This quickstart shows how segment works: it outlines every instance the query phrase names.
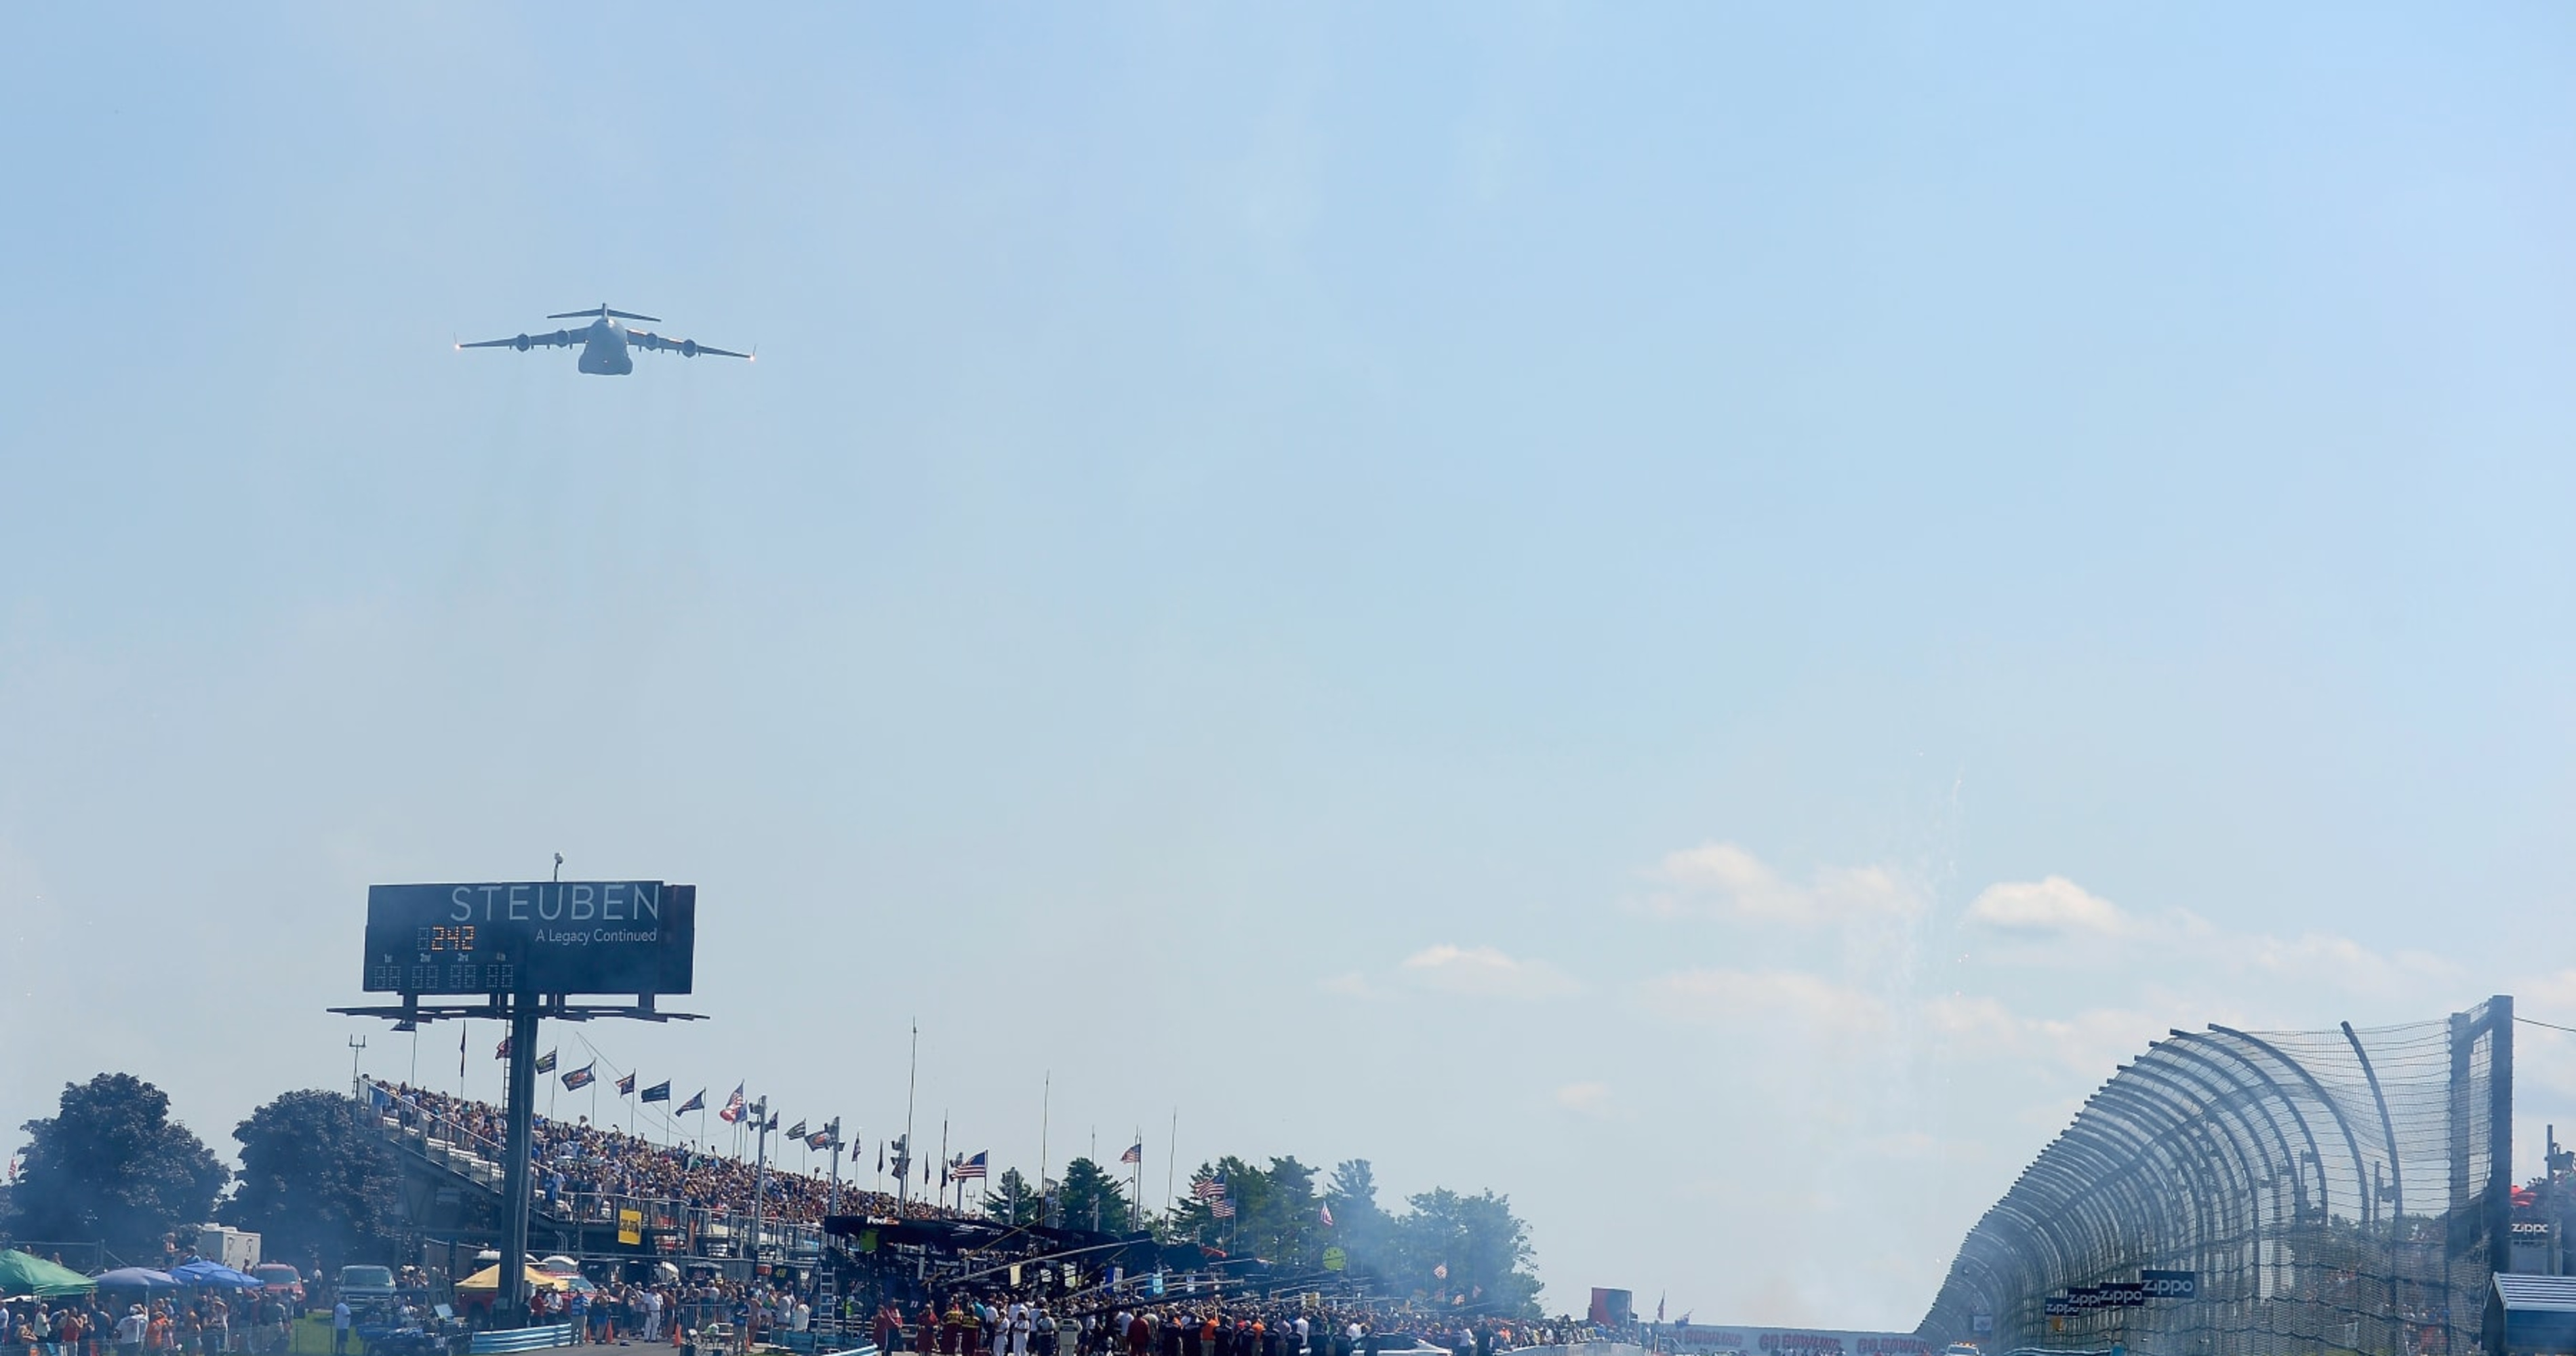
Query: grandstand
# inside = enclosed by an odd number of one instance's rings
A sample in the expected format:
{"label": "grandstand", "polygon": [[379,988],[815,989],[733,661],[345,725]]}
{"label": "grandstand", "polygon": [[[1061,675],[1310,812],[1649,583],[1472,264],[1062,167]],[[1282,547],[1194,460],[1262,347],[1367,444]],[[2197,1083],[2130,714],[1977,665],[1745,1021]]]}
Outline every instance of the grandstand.
{"label": "grandstand", "polygon": [[1993,1350],[2100,1351],[2120,1346],[2161,1356],[2275,1356],[2340,1350],[2383,1356],[2503,1356],[2501,1315],[2490,1310],[2494,1276],[2511,1258],[2512,999],[2499,996],[2446,1020],[2362,1031],[2254,1033],[2219,1027],[2173,1034],[2116,1072],[1969,1233],[1917,1335],[1935,1343],[1974,1338]]}
{"label": "grandstand", "polygon": [[[597,1126],[538,1117],[534,1131],[530,1250],[588,1258],[657,1258],[678,1263],[747,1264],[753,1255],[754,1166],[729,1157],[651,1141]],[[506,1158],[501,1108],[416,1088],[365,1079],[356,1091],[367,1118],[395,1146],[403,1166],[403,1214],[422,1233],[482,1242],[496,1239]],[[770,1166],[758,1227],[759,1256],[809,1265],[820,1253],[833,1194],[830,1180]],[[845,1181],[839,1194],[843,1213],[928,1220],[973,1218],[936,1205],[853,1188]]]}

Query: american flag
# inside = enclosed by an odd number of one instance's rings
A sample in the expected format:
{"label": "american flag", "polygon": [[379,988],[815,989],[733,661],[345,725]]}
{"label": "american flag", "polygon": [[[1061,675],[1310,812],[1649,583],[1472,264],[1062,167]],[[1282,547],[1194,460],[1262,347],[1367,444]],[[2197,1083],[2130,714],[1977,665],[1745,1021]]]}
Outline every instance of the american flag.
{"label": "american flag", "polygon": [[1328,1204],[1323,1204],[1320,1208],[1320,1223],[1327,1228],[1334,1226],[1334,1220]]}
{"label": "american flag", "polygon": [[1224,1197],[1226,1193],[1226,1184],[1222,1176],[1194,1180],[1190,1188],[1194,1196],[1203,1202],[1213,1202]]}
{"label": "american flag", "polygon": [[961,1156],[953,1167],[950,1174],[953,1180],[986,1179],[988,1172],[988,1151],[980,1151],[970,1157]]}
{"label": "american flag", "polygon": [[684,1114],[694,1111],[703,1112],[705,1091],[701,1089],[676,1110],[672,1115]]}
{"label": "american flag", "polygon": [[1142,1145],[1140,1140],[1123,1153],[1118,1161],[1122,1164],[1141,1164],[1142,1152]]}
{"label": "american flag", "polygon": [[719,1118],[728,1123],[737,1123],[743,1118],[745,1103],[744,1086],[739,1084],[723,1107],[718,1112]]}
{"label": "american flag", "polygon": [[509,1058],[511,1050],[511,1039],[505,1036],[499,1043],[496,1049],[494,1057],[497,1060],[505,1060]]}
{"label": "american flag", "polygon": [[1229,1196],[1218,1196],[1209,1206],[1211,1217],[1217,1219],[1228,1219],[1236,1216],[1236,1205]]}

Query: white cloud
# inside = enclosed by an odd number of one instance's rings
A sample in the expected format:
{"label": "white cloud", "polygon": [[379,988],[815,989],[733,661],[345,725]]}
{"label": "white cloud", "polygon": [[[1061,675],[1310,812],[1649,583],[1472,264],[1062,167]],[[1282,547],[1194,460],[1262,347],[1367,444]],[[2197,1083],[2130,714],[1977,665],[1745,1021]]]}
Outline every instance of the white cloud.
{"label": "white cloud", "polygon": [[2132,962],[2151,956],[2163,964],[2182,964],[2203,975],[2269,983],[2314,983],[2346,993],[2379,997],[2416,990],[2431,999],[2462,973],[2456,964],[2422,951],[2376,952],[2354,938],[2315,931],[2290,937],[2225,930],[2188,909],[2174,908],[2146,915],[2126,909],[2061,875],[2038,880],[1998,882],[1983,889],[1968,906],[1964,922],[1992,939],[1997,960],[2060,966],[2071,963],[2069,951]]}
{"label": "white cloud", "polygon": [[1581,987],[1572,977],[1544,961],[1516,959],[1491,946],[1467,948],[1445,943],[1431,946],[1406,958],[1399,967],[1406,977],[1431,990],[1463,996],[1518,998],[1548,998],[1579,992]]}
{"label": "white cloud", "polygon": [[1557,1105],[1565,1109],[1588,1115],[1601,1115],[1608,1110],[1611,1092],[1608,1084],[1600,1082],[1576,1082],[1564,1085],[1556,1089],[1553,1096]]}
{"label": "white cloud", "polygon": [[1921,913],[1927,905],[1922,893],[1892,871],[1881,867],[1832,867],[1821,869],[1805,885],[1789,881],[1737,843],[1716,842],[1668,854],[1649,875],[1667,888],[1648,900],[1649,911],[1666,916],[1712,915],[1807,924],[1881,918],[1907,918]]}
{"label": "white cloud", "polygon": [[2136,928],[2132,917],[2112,902],[2087,891],[2064,876],[2051,875],[2038,882],[2001,882],[1987,887],[1969,905],[1967,916],[1969,923],[2024,936],[2057,936],[2071,934],[2126,936]]}
{"label": "white cloud", "polygon": [[1750,971],[1716,968],[1699,968],[1653,977],[1641,985],[1641,998],[1649,1011],[1671,1021],[1733,1026],[1784,1022],[1837,1036],[1882,1031],[1890,1025],[1891,1015],[1884,1002],[1865,992],[1837,984],[1818,975],[1786,970]]}

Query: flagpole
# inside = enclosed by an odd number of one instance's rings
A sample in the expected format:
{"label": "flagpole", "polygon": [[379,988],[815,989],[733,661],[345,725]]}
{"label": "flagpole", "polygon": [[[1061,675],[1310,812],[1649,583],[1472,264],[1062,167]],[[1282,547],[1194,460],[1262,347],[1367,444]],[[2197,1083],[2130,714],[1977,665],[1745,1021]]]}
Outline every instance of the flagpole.
{"label": "flagpole", "polygon": [[[948,1137],[948,1115],[943,1109],[942,1143],[941,1156],[943,1181],[942,1182],[942,1204],[945,1205],[949,1194],[948,1189],[953,1184],[952,1166],[949,1154]],[[958,1194],[958,1198],[962,1203],[962,1187]]]}
{"label": "flagpole", "polygon": [[1172,1115],[1170,1138],[1167,1148],[1167,1173],[1166,1206],[1164,1213],[1164,1220],[1167,1228],[1173,1201],[1173,1171],[1177,1161],[1177,1106]]}
{"label": "flagpole", "polygon": [[1037,1222],[1042,1226],[1051,1227],[1047,1209],[1046,1188],[1048,1164],[1048,1130],[1051,1111],[1051,1069],[1046,1071],[1042,1094],[1041,1167],[1037,1188],[1039,1197]]}
{"label": "flagpole", "polygon": [[758,1164],[756,1170],[751,1229],[752,1274],[757,1278],[765,1198],[766,1176],[765,1144],[768,1129],[766,1097],[754,1105],[753,1115],[759,1119],[759,1132],[756,1137]]}
{"label": "flagpole", "polygon": [[[914,1104],[917,1085],[918,1043],[918,1025],[916,1016],[911,1023],[911,1056],[907,1087],[907,1106],[904,1141],[905,1156],[908,1160],[913,1148],[910,1141],[914,1130]],[[908,1202],[908,1161],[899,1169],[897,1182],[899,1202]]]}

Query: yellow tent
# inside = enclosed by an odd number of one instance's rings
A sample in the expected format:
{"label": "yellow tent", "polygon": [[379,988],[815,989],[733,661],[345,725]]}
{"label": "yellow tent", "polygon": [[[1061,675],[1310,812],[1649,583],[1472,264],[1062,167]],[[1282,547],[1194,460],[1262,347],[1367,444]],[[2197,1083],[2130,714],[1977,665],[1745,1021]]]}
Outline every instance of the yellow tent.
{"label": "yellow tent", "polygon": [[[523,1270],[529,1290],[547,1289],[558,1290],[570,1288],[571,1278],[528,1265]],[[500,1287],[500,1264],[496,1263],[457,1284],[455,1288],[460,1291],[482,1291],[497,1292]]]}

